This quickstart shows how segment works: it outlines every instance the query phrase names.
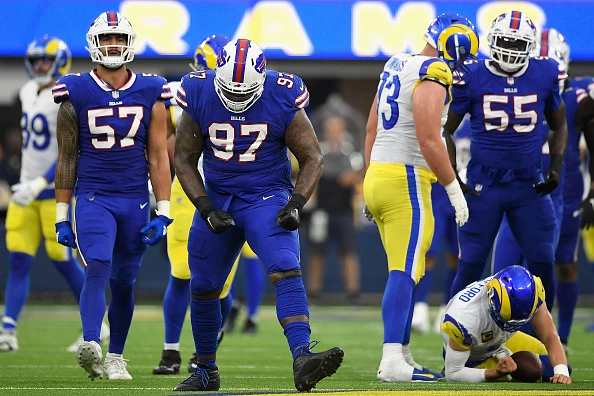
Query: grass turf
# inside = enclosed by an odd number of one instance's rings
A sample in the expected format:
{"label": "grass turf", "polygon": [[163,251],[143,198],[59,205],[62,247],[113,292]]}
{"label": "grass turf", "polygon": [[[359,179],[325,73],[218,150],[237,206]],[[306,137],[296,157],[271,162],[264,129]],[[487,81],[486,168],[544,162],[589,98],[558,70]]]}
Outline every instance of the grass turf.
{"label": "grass turf", "polygon": [[[155,306],[137,306],[128,339],[125,354],[133,381],[88,380],[83,369],[78,366],[74,354],[66,352],[65,348],[78,336],[81,326],[76,308],[68,306],[27,306],[19,323],[20,351],[0,353],[0,395],[76,395],[80,394],[149,395],[174,394],[173,387],[188,376],[185,365],[191,354],[193,343],[188,319],[185,324],[182,336],[182,372],[175,376],[153,376],[152,369],[160,360],[163,338],[162,308]],[[594,318],[594,310],[579,310],[570,341],[571,353],[569,360],[574,369],[572,377],[574,383],[568,386],[545,384],[498,383],[493,384],[417,383],[386,384],[377,382],[375,378],[380,359],[383,334],[380,309],[376,307],[311,307],[312,339],[322,341],[313,351],[339,346],[345,350],[345,359],[342,366],[335,375],[322,381],[313,392],[338,392],[342,394],[389,395],[425,396],[454,394],[458,396],[499,394],[506,390],[505,396],[524,395],[594,395],[594,334],[582,331],[589,318]],[[217,363],[221,374],[221,393],[238,394],[295,393],[292,376],[292,363],[287,344],[275,316],[274,307],[263,307],[257,335],[226,334],[219,350]],[[413,334],[411,348],[416,361],[439,372],[443,366],[441,355],[441,338],[435,334],[423,335]],[[241,328],[241,317],[237,325]]]}

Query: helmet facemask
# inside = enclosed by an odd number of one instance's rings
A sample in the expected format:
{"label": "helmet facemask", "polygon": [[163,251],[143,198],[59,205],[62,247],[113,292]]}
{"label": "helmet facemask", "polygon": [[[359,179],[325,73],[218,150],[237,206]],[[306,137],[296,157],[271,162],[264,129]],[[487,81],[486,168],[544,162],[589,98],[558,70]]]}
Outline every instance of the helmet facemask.
{"label": "helmet facemask", "polygon": [[[136,36],[129,21],[118,13],[114,12],[107,12],[102,14],[93,21],[87,33],[86,38],[88,45],[87,49],[93,62],[101,64],[107,68],[114,69],[120,68],[124,64],[131,62],[134,58],[134,43]],[[101,44],[101,38],[109,35],[120,35],[124,36],[124,44]]]}
{"label": "helmet facemask", "polygon": [[[54,79],[53,75],[55,71],[57,64],[55,57],[39,56],[32,55],[25,58],[25,63],[29,74],[36,82],[42,86],[48,85]],[[39,61],[50,61],[51,65],[47,72],[38,72],[35,67],[35,63]]]}

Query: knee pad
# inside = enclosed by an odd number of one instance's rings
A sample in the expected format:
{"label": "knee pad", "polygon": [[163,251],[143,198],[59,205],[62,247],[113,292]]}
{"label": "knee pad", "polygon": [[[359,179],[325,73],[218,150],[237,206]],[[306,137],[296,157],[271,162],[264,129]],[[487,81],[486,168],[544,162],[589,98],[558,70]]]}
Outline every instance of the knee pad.
{"label": "knee pad", "polygon": [[91,262],[86,262],[87,265],[85,269],[85,275],[86,279],[95,278],[103,278],[107,279],[111,271],[111,263],[107,261],[95,260]]}
{"label": "knee pad", "polygon": [[298,253],[290,249],[278,249],[271,255],[273,263],[267,268],[267,272],[270,276],[270,274],[278,272],[283,272],[293,270],[300,270],[299,259]]}
{"label": "knee pad", "polygon": [[296,276],[283,279],[275,283],[277,315],[279,322],[288,317],[303,315],[309,317],[308,303],[304,286],[301,276]]}
{"label": "knee pad", "polygon": [[28,274],[33,263],[34,257],[25,253],[17,252],[10,252],[9,255],[9,263],[10,271],[12,275],[26,275]]}
{"label": "knee pad", "polygon": [[218,290],[222,290],[222,285],[217,285],[213,279],[203,276],[193,276],[190,280],[190,291],[193,298],[195,298],[206,295],[210,294]]}
{"label": "knee pad", "polygon": [[460,259],[468,263],[481,263],[484,267],[484,262],[485,264],[489,253],[489,249],[487,249],[483,246],[474,244],[467,244],[461,245],[460,254]]}
{"label": "knee pad", "polygon": [[536,246],[536,248],[531,252],[526,252],[526,260],[529,261],[547,263],[553,263],[555,259],[555,249],[553,244],[549,243],[544,243]]}

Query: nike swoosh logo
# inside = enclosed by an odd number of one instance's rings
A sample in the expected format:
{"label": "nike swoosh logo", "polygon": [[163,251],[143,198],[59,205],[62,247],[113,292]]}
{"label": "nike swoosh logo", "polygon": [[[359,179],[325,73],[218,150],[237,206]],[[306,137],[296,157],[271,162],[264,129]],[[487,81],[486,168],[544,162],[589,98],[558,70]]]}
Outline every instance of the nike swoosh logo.
{"label": "nike swoosh logo", "polygon": [[301,91],[303,91],[304,87],[304,85],[302,81],[300,88]]}
{"label": "nike swoosh logo", "polygon": [[147,202],[143,204],[140,204],[140,209],[144,209],[144,207],[149,203]]}
{"label": "nike swoosh logo", "polygon": [[437,69],[445,73],[448,71],[446,69],[438,68]]}
{"label": "nike swoosh logo", "polygon": [[413,374],[413,377],[421,377],[434,378],[436,377],[432,374]]}
{"label": "nike swoosh logo", "polygon": [[263,197],[263,200],[266,200],[271,198],[275,196],[276,195],[269,195],[271,196],[267,196]]}

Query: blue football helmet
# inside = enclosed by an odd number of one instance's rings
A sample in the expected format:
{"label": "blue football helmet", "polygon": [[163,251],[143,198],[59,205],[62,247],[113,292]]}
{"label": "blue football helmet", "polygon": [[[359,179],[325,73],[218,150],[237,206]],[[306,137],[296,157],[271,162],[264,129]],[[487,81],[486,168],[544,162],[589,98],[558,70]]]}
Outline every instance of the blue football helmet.
{"label": "blue football helmet", "polygon": [[438,51],[438,56],[445,61],[452,71],[461,67],[466,60],[472,59],[476,59],[479,48],[479,38],[475,27],[468,19],[456,13],[447,13],[437,16],[429,26],[424,36],[425,41]]}
{"label": "blue football helmet", "polygon": [[208,70],[215,70],[217,62],[217,57],[222,48],[230,41],[225,35],[211,35],[203,40],[196,49],[194,56],[194,62],[189,64],[193,71]]}
{"label": "blue football helmet", "polygon": [[[71,53],[65,42],[55,37],[45,35],[30,43],[27,49],[25,60],[25,66],[29,78],[34,79],[41,85],[47,85],[53,80],[57,80],[63,76],[69,71],[71,64]],[[40,59],[52,60],[52,64],[49,70],[46,74],[39,74],[35,71],[34,66],[35,62]]]}
{"label": "blue football helmet", "polygon": [[494,275],[491,281],[487,284],[489,313],[498,326],[503,330],[509,332],[513,332],[517,331],[524,325],[530,321],[545,300],[545,292],[540,278],[534,276],[527,270],[523,267],[516,265],[505,268]]}

